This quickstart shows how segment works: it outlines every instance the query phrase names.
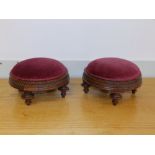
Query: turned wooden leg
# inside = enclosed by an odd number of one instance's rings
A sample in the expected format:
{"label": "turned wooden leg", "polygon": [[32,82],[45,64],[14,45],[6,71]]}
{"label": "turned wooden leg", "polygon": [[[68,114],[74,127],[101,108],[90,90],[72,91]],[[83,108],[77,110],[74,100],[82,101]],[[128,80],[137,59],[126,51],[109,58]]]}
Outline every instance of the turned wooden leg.
{"label": "turned wooden leg", "polygon": [[122,97],[120,93],[111,93],[110,96],[111,96],[113,105],[116,105],[119,101],[121,98]]}
{"label": "turned wooden leg", "polygon": [[25,103],[28,105],[30,105],[32,102],[32,98],[33,100],[34,94],[31,92],[25,92],[22,94],[22,98],[25,99]]}
{"label": "turned wooden leg", "polygon": [[62,99],[63,98],[65,98],[66,94],[66,92],[70,89],[66,86],[64,86],[57,89],[61,92]]}
{"label": "turned wooden leg", "polygon": [[81,87],[82,85],[84,89],[83,90],[86,94],[87,92],[88,94],[90,85],[84,81],[83,82],[81,85]]}
{"label": "turned wooden leg", "polygon": [[137,89],[133,89],[135,90],[132,90],[132,94],[135,94],[137,91]]}

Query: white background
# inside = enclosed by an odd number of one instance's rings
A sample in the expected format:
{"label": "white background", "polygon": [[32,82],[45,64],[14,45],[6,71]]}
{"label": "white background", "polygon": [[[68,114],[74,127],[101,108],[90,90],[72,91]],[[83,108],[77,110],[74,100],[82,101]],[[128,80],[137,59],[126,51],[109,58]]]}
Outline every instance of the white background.
{"label": "white background", "polygon": [[104,19],[100,20],[48,20],[9,20],[4,20],[0,19],[0,60],[9,60],[24,59],[34,57],[38,57],[42,56],[55,58],[61,60],[89,60],[94,59],[100,57],[120,57],[125,58],[131,60],[155,60],[155,20],[129,20],[119,20],[115,19],[107,20]]}

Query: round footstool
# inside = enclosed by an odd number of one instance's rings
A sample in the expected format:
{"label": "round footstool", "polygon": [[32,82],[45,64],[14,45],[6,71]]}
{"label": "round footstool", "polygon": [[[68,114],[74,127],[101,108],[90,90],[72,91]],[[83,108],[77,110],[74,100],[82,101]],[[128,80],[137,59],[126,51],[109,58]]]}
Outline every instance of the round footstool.
{"label": "round footstool", "polygon": [[141,86],[142,82],[141,72],[137,66],[133,63],[127,60],[122,59],[118,58],[100,58],[89,63],[87,67],[85,68],[83,76],[83,81],[82,85],[84,88],[84,92],[87,93],[88,93],[90,85],[98,88],[106,93],[110,94],[110,95],[112,99],[112,102],[115,106],[118,102],[120,98],[121,100],[121,93],[129,91],[131,91],[134,95],[137,89],[137,88]]}
{"label": "round footstool", "polygon": [[64,97],[66,96],[66,91],[70,89],[66,86],[69,82],[69,76],[68,72],[66,68],[63,64],[56,60],[47,58],[31,58],[33,59],[28,59],[18,63],[14,66],[10,73],[9,82],[11,86],[17,89],[21,92],[22,92],[22,98],[24,98],[27,105],[30,105],[33,97],[37,93],[49,92],[53,90],[57,89],[61,92],[61,96]]}

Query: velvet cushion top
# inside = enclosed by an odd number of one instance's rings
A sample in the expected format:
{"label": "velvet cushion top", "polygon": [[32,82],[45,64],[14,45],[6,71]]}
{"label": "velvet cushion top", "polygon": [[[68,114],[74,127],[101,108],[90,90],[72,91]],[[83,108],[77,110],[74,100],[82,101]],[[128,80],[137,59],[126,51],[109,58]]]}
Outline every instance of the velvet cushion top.
{"label": "velvet cushion top", "polygon": [[127,60],[122,59],[118,58],[99,58],[101,59],[97,59],[89,63],[85,70],[86,73],[99,78],[107,80],[118,81],[124,81],[133,80],[141,76],[141,73],[138,67],[133,63]]}
{"label": "velvet cushion top", "polygon": [[10,73],[10,76],[12,76],[17,79],[26,80],[36,81],[45,80],[50,80],[58,78],[68,73],[67,69],[66,68],[63,64],[56,60],[47,58],[31,58],[33,59],[28,59],[20,62],[14,66]]}

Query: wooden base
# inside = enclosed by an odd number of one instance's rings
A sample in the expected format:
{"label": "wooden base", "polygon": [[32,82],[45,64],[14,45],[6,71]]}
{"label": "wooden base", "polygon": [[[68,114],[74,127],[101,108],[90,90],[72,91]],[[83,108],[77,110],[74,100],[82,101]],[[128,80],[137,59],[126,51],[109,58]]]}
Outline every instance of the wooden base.
{"label": "wooden base", "polygon": [[18,80],[13,77],[11,77],[9,78],[9,82],[11,86],[17,89],[22,93],[21,97],[24,99],[26,104],[29,105],[32,103],[32,99],[34,98],[35,94],[42,92],[43,93],[50,92],[56,89],[58,89],[61,93],[62,98],[64,98],[66,96],[66,92],[70,89],[67,86],[67,85],[69,82],[69,76],[68,74],[58,79],[46,81],[28,81]]}
{"label": "wooden base", "polygon": [[[37,92],[23,91],[24,92],[20,92],[22,93],[21,96],[25,101],[25,102],[27,105],[31,105],[32,101],[33,97],[34,99],[35,94],[37,94]],[[58,89],[61,93],[62,98],[65,98],[66,94],[66,93],[69,89],[69,87],[65,86],[59,88]],[[47,93],[53,91],[53,90],[50,91],[50,89]]]}
{"label": "wooden base", "polygon": [[103,91],[108,94],[110,94],[110,96],[112,100],[113,105],[116,105],[122,97],[121,93],[125,92],[130,91],[133,93],[131,94],[135,94],[137,90],[137,88],[141,86],[142,82],[142,78],[140,77],[137,78],[137,79],[129,81],[111,81],[100,79],[91,75],[87,74],[89,73],[84,72],[83,77],[83,81],[82,85],[84,88],[84,92],[87,93],[89,92],[89,87],[92,86],[93,86]]}

